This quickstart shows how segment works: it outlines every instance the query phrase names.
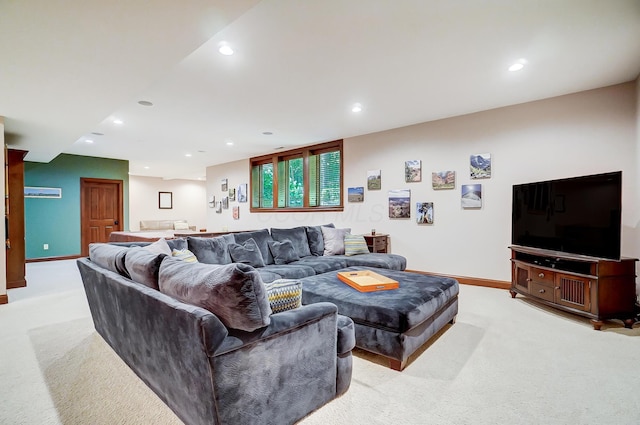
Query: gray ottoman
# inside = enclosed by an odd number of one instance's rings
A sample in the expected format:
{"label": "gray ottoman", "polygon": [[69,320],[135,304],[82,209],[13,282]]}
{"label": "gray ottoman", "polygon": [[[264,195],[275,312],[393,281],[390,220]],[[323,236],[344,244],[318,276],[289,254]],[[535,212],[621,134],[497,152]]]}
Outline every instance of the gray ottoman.
{"label": "gray ottoman", "polygon": [[[303,304],[327,301],[336,304],[340,314],[350,317],[355,325],[356,346],[360,348],[389,358],[391,369],[402,370],[406,366],[408,357],[448,323],[454,323],[458,310],[459,283],[452,278],[376,268],[360,267],[349,267],[337,271],[300,279],[303,283]],[[398,289],[373,292],[360,292],[337,279],[336,272],[370,270],[400,282]]]}

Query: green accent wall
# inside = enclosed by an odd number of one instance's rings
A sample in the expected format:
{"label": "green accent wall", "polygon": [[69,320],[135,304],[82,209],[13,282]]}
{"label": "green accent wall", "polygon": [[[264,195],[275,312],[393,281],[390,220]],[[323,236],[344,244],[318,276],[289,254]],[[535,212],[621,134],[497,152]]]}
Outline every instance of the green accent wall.
{"label": "green accent wall", "polygon": [[[81,247],[80,178],[103,178],[123,181],[124,229],[129,229],[129,190],[128,161],[65,154],[61,154],[49,163],[25,162],[25,186],[62,188],[62,198],[50,199],[25,198],[25,225],[26,259],[80,255]],[[43,245],[48,244],[50,249],[44,250]]]}

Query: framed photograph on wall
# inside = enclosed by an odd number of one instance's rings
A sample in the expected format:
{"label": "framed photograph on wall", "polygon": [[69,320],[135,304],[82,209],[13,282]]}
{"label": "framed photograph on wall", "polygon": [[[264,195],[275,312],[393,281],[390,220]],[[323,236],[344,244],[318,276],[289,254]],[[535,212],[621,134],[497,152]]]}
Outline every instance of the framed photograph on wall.
{"label": "framed photograph on wall", "polygon": [[377,169],[379,170],[369,170],[367,173],[367,186],[368,190],[380,190],[381,188],[381,170]]}
{"label": "framed photograph on wall", "polygon": [[240,207],[238,206],[234,206],[233,209],[233,219],[237,220],[239,219],[239,215]]}
{"label": "framed photograph on wall", "polygon": [[349,187],[348,190],[348,202],[363,202],[364,200],[364,187]]}
{"label": "framed photograph on wall", "polygon": [[228,191],[228,178],[227,180],[226,178],[221,180],[221,190],[224,192]]}
{"label": "framed photograph on wall", "polygon": [[450,189],[454,189],[455,187],[456,178],[455,171],[442,171],[438,172],[432,172],[432,186],[434,190]]}
{"label": "framed photograph on wall", "polygon": [[247,202],[247,185],[246,183],[244,184],[240,184],[237,189],[237,200],[242,203]]}
{"label": "framed photograph on wall", "polygon": [[235,201],[236,196],[236,192],[235,188],[229,188],[228,196],[230,201]]}
{"label": "framed photograph on wall", "polygon": [[475,154],[470,156],[470,179],[482,179],[491,177],[491,154],[485,153],[487,154]]}
{"label": "framed photograph on wall", "polygon": [[405,182],[421,182],[421,160],[410,160],[405,162]]}
{"label": "framed photograph on wall", "polygon": [[461,200],[462,208],[467,209],[477,209],[482,207],[482,184],[471,184],[467,185],[461,185]]}
{"label": "framed photograph on wall", "polygon": [[388,192],[389,200],[389,218],[410,218],[410,190],[392,190]]}
{"label": "framed photograph on wall", "polygon": [[433,224],[434,220],[434,213],[433,202],[417,202],[417,224]]}
{"label": "framed photograph on wall", "polygon": [[222,208],[224,209],[228,209],[229,207],[229,198],[230,197],[226,196],[222,198]]}
{"label": "framed photograph on wall", "polygon": [[159,209],[172,209],[172,192],[159,192]]}

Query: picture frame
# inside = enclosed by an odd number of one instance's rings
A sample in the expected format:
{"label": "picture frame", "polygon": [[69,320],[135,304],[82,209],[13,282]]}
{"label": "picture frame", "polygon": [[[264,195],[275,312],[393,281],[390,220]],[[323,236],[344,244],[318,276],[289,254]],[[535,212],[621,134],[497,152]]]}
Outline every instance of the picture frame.
{"label": "picture frame", "polygon": [[470,179],[481,179],[490,178],[492,170],[491,167],[492,163],[491,158],[491,154],[487,153],[482,154],[476,154],[470,155]]}
{"label": "picture frame", "polygon": [[434,207],[433,202],[418,202],[416,205],[416,213],[417,219],[416,217],[417,224],[434,224]]}
{"label": "picture frame", "polygon": [[411,217],[410,210],[410,195],[411,191],[406,189],[399,190],[391,190],[388,192],[389,210],[389,218],[396,219],[407,219]]}
{"label": "picture frame", "polygon": [[224,196],[223,198],[222,196],[222,208],[224,209],[228,209],[229,207],[229,198],[228,196]]}
{"label": "picture frame", "polygon": [[480,209],[482,206],[482,184],[469,184],[467,185],[461,185],[461,204],[463,209]]}
{"label": "picture frame", "polygon": [[446,170],[448,171],[432,172],[432,187],[434,190],[438,190],[455,189],[456,179],[456,171]]}
{"label": "picture frame", "polygon": [[224,192],[228,191],[228,178],[227,180],[226,178],[221,180],[221,190]]}
{"label": "picture frame", "polygon": [[173,205],[172,204],[172,192],[159,192],[159,198],[158,196],[159,202],[159,209],[172,209]]}
{"label": "picture frame", "polygon": [[240,208],[239,206],[235,206],[234,205],[232,215],[233,213],[233,219],[238,220],[239,220],[239,214]]}
{"label": "picture frame", "polygon": [[409,183],[410,182],[421,182],[421,160],[410,160],[405,162],[405,182]]}
{"label": "picture frame", "polygon": [[229,188],[228,194],[229,200],[230,201],[235,201],[236,197],[236,189],[234,188]]}
{"label": "picture frame", "polygon": [[247,202],[247,194],[248,186],[245,182],[244,184],[240,184],[237,189],[237,198],[238,202],[242,203]]}
{"label": "picture frame", "polygon": [[222,212],[222,201],[217,201],[216,204],[216,213],[221,214]]}
{"label": "picture frame", "polygon": [[379,170],[369,170],[367,173],[367,186],[368,190],[380,190],[381,188],[381,170],[377,169]]}
{"label": "picture frame", "polygon": [[32,187],[24,186],[24,197],[28,198],[51,199],[62,198],[62,188],[38,187]]}
{"label": "picture frame", "polygon": [[348,190],[348,202],[363,202],[364,200],[364,187],[349,187]]}

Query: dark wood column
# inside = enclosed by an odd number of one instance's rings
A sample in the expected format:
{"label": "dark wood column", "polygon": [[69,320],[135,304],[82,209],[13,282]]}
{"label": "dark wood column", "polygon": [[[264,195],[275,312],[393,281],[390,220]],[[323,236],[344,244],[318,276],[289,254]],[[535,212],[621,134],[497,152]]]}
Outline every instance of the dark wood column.
{"label": "dark wood column", "polygon": [[7,182],[5,199],[6,215],[6,227],[7,231],[6,240],[6,247],[7,267],[6,271],[7,285],[7,289],[22,287],[26,286],[25,259],[25,228],[24,205],[24,158],[28,151],[8,149],[6,157],[6,165],[7,171],[6,178]]}

